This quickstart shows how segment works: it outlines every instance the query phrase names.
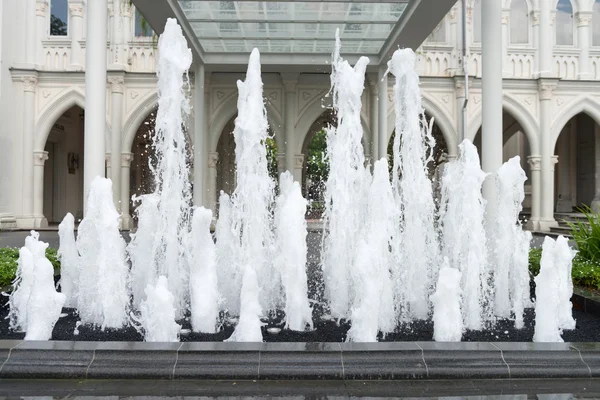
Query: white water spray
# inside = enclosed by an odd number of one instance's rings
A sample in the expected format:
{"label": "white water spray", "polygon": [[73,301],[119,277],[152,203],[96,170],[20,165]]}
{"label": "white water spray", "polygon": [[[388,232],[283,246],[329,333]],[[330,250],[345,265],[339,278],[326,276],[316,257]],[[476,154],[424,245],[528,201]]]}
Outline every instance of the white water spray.
{"label": "white water spray", "polygon": [[448,259],[444,256],[444,265],[440,270],[435,293],[430,297],[433,305],[434,340],[442,342],[457,342],[461,341],[463,326],[461,311],[461,272],[457,269],[448,267]]}
{"label": "white water spray", "polygon": [[80,224],[76,243],[81,265],[77,295],[77,306],[82,323],[96,325],[102,328],[120,328],[127,324],[127,314],[129,305],[128,276],[129,269],[125,261],[125,242],[119,232],[119,221],[120,217],[113,202],[112,183],[109,179],[95,177],[91,183],[87,203],[86,215]]}
{"label": "white water spray", "polygon": [[74,218],[71,213],[67,213],[62,222],[59,224],[58,231],[60,242],[58,253],[58,257],[61,264],[61,275],[60,282],[61,292],[66,296],[65,307],[77,307],[77,288],[79,284],[80,265],[74,233]]}
{"label": "white water spray", "polygon": [[353,68],[340,56],[341,44],[337,30],[335,49],[333,55],[331,81],[334,108],[337,112],[338,124],[337,128],[331,127],[327,129],[327,151],[330,169],[325,189],[324,238],[322,256],[322,267],[325,286],[325,294],[331,309],[331,315],[336,318],[348,318],[354,295],[353,273],[356,269],[356,252],[348,249],[357,249],[360,239],[362,215],[365,206],[368,183],[364,165],[365,159],[361,140],[363,135],[360,113],[362,104],[361,99],[364,88],[365,73],[369,58],[361,57]]}
{"label": "white water spray", "polygon": [[199,206],[194,211],[192,223],[191,239],[188,244],[187,253],[190,257],[189,263],[190,267],[190,299],[191,321],[192,328],[194,332],[216,333],[217,323],[219,312],[219,299],[216,264],[215,245],[210,230],[212,219],[212,211]]}
{"label": "white water spray", "polygon": [[415,69],[416,55],[411,49],[396,50],[388,64],[388,68],[397,79],[394,87],[396,119],[396,132],[393,145],[394,153],[392,181],[398,203],[402,209],[402,229],[399,239],[402,249],[398,259],[403,271],[403,285],[398,289],[403,292],[399,297],[405,300],[405,304],[399,304],[410,318],[427,319],[429,311],[429,299],[439,266],[439,246],[434,222],[435,206],[431,181],[428,177],[427,166],[432,159],[431,154],[436,142],[431,133],[432,125],[427,126],[422,106],[418,75]]}
{"label": "white water spray", "polygon": [[486,203],[482,195],[481,188],[486,175],[481,169],[476,147],[469,141],[465,140],[459,146],[459,158],[455,161],[447,164],[442,179],[442,197],[441,214],[443,245],[444,256],[448,258],[449,266],[462,272],[461,288],[462,292],[462,312],[464,325],[467,329],[478,330],[482,329],[484,322],[490,320],[491,316],[487,308],[490,298],[488,283],[489,276],[487,254],[487,245],[484,224],[484,216]]}
{"label": "white water spray", "polygon": [[142,301],[140,306],[142,327],[144,332],[144,340],[148,342],[179,342],[179,334],[181,326],[175,322],[176,313],[175,302],[175,298],[168,288],[168,279],[164,276],[159,276],[155,285],[149,284],[146,288],[146,299]]}
{"label": "white water spray", "polygon": [[276,200],[275,217],[276,250],[278,255],[276,259],[277,268],[281,271],[282,281],[285,297],[286,328],[296,331],[304,331],[307,325],[312,328],[312,310],[309,304],[306,269],[307,255],[307,225],[305,217],[307,205],[307,201],[302,195],[299,183],[293,181],[293,176],[287,171],[281,174],[279,183],[280,193]]}
{"label": "white water spray", "polygon": [[239,246],[239,238],[236,240],[232,217],[232,205],[230,197],[225,193],[221,191],[219,203],[219,217],[216,225],[215,234],[217,239],[216,244],[217,277],[219,292],[222,298],[222,309],[229,312],[232,315],[239,315],[240,309],[240,295],[242,284],[242,275],[241,266],[238,264],[237,253]]}
{"label": "white water spray", "polygon": [[19,251],[19,257],[17,261],[17,267],[16,276],[12,284],[13,289],[8,302],[10,308],[9,315],[10,327],[12,330],[23,331],[27,331],[27,306],[34,281],[34,272],[35,262],[34,257],[30,250],[26,247],[22,247]]}

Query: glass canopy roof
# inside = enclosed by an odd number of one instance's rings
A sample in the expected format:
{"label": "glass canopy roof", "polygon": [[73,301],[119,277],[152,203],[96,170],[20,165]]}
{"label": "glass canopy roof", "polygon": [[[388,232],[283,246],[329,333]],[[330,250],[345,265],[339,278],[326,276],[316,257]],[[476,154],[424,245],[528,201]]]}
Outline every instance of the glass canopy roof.
{"label": "glass canopy roof", "polygon": [[352,1],[317,1],[313,0],[299,1],[261,1],[253,0],[237,1],[177,0],[205,53],[248,53],[255,47],[263,53],[293,54],[312,53],[329,54],[333,51],[335,32],[339,27],[344,54],[373,55],[378,54],[405,10],[408,0]]}

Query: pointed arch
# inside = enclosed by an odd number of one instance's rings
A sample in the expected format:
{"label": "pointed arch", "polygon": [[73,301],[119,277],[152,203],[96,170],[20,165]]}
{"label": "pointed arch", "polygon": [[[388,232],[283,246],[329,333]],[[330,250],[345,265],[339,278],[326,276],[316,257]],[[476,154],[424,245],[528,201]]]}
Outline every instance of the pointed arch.
{"label": "pointed arch", "polygon": [[580,113],[584,113],[591,117],[599,126],[600,124],[600,103],[594,99],[586,96],[580,96],[571,102],[570,105],[564,107],[564,110],[554,121],[551,128],[552,148],[554,150],[560,134],[562,130],[571,119]]}
{"label": "pointed arch", "polygon": [[[85,96],[80,90],[73,88],[61,94],[48,105],[44,109],[40,114],[35,126],[34,151],[43,151],[49,134],[53,126],[60,117],[68,110],[74,106],[78,106],[85,111]],[[110,142],[110,125],[107,119],[106,121],[105,141],[108,150]]]}
{"label": "pointed arch", "polygon": [[154,111],[158,106],[158,92],[153,92],[141,101],[135,109],[130,113],[123,126],[122,135],[122,152],[124,153],[131,152],[134,139],[137,132],[140,126],[152,111]]}
{"label": "pointed arch", "polygon": [[[532,156],[541,154],[539,144],[539,125],[534,117],[518,100],[507,94],[503,94],[503,110],[510,114],[521,126],[528,140]],[[474,141],[476,135],[482,124],[482,111],[481,107],[473,118],[469,121],[468,138],[469,140]]]}

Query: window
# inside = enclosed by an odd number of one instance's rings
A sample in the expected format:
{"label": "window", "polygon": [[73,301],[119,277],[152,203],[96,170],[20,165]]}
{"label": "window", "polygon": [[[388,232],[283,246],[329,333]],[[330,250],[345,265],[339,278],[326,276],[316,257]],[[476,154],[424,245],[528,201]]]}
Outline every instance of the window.
{"label": "window", "polygon": [[510,12],[510,17],[509,21],[510,27],[510,44],[525,44],[529,43],[529,26],[528,9],[526,0],[512,0]]}
{"label": "window", "polygon": [[592,46],[600,46],[600,0],[596,0],[593,5],[592,22]]}
{"label": "window", "polygon": [[473,43],[481,43],[481,0],[473,0],[472,17],[473,39]]}
{"label": "window", "polygon": [[51,0],[50,11],[51,9],[50,22],[50,36],[67,36],[68,32],[68,0]]}
{"label": "window", "polygon": [[153,35],[153,32],[148,23],[143,16],[137,9],[135,12],[135,36],[138,37],[149,37]]}
{"label": "window", "polygon": [[573,9],[570,0],[559,0],[558,2],[556,14],[556,45],[574,45]]}

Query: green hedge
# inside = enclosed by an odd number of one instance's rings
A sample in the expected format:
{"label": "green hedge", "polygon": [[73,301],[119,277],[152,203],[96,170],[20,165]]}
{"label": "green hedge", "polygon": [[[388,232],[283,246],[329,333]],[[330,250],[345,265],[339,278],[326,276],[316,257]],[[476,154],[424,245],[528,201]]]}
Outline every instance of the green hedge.
{"label": "green hedge", "polygon": [[[600,263],[596,261],[591,261],[585,258],[581,253],[578,253],[573,260],[572,276],[574,285],[581,286],[593,289],[600,290]],[[539,273],[542,250],[541,248],[530,249],[529,258],[529,268],[530,274],[533,278]]]}
{"label": "green hedge", "polygon": [[[17,261],[19,257],[19,248],[0,248],[0,287],[5,287],[11,284],[15,277],[17,266]],[[48,248],[46,251],[46,256],[57,272],[60,268],[60,262],[59,262],[56,249]]]}

